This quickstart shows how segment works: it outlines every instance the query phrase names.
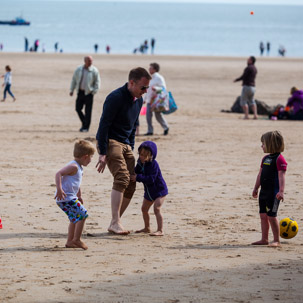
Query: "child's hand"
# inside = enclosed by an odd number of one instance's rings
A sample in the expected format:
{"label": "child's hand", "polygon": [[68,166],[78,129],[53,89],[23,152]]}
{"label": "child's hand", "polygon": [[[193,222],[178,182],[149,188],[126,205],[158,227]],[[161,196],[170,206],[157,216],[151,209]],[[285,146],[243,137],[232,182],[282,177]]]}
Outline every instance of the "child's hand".
{"label": "child's hand", "polygon": [[83,197],[78,197],[78,200],[82,203],[80,204],[84,204],[84,202],[82,198]]}
{"label": "child's hand", "polygon": [[135,173],[134,175],[130,175],[130,179],[132,182],[136,182],[136,176],[137,176]]}
{"label": "child's hand", "polygon": [[282,200],[283,202],[284,198],[284,193],[279,191],[276,196],[276,197],[278,200]]}
{"label": "child's hand", "polygon": [[253,198],[257,198],[258,196],[258,189],[254,189],[252,193]]}
{"label": "child's hand", "polygon": [[60,190],[57,190],[57,192],[54,198],[56,199],[57,197],[57,200],[62,200],[66,198],[66,194],[62,189],[58,189]]}

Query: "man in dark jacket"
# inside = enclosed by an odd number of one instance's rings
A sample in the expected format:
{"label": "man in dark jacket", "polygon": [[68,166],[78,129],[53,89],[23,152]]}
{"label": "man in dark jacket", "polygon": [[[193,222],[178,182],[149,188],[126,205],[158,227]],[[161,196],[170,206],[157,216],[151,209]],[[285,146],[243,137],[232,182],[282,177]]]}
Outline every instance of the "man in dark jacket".
{"label": "man in dark jacket", "polygon": [[247,59],[247,66],[244,70],[243,75],[233,81],[235,82],[243,80],[242,81],[242,90],[240,104],[242,106],[244,114],[244,119],[249,119],[248,112],[249,114],[249,107],[247,106],[251,106],[254,115],[254,119],[257,119],[257,107],[254,99],[255,89],[255,80],[257,72],[257,70],[254,64],[256,61],[256,57],[252,56]]}
{"label": "man in dark jacket", "polygon": [[112,219],[108,231],[117,234],[128,234],[129,232],[123,228],[120,218],[125,210],[128,206],[135,191],[136,183],[130,180],[130,176],[134,174],[135,162],[135,158],[132,151],[135,143],[135,134],[139,116],[143,102],[142,95],[146,92],[149,87],[150,75],[144,68],[138,67],[130,71],[128,81],[125,85],[115,90],[108,95],[104,103],[102,116],[101,117],[98,131],[96,136],[99,155],[99,160],[96,166],[99,173],[104,171],[106,164],[114,178],[111,196]]}

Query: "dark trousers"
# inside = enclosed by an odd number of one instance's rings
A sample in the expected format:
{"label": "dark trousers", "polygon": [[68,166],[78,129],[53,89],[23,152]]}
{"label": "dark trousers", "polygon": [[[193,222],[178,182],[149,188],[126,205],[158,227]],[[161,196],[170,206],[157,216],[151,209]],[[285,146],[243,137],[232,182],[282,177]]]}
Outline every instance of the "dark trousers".
{"label": "dark trousers", "polygon": [[[85,95],[84,91],[79,90],[78,95],[76,101],[76,110],[80,119],[82,123],[82,128],[87,129],[89,129],[91,121],[91,117],[93,101],[93,95],[91,94]],[[84,113],[83,114],[82,110],[85,105]]]}
{"label": "dark trousers", "polygon": [[10,89],[11,85],[12,84],[6,84],[5,87],[3,97],[4,101],[6,98],[6,93],[8,93],[14,98],[15,98],[13,94]]}

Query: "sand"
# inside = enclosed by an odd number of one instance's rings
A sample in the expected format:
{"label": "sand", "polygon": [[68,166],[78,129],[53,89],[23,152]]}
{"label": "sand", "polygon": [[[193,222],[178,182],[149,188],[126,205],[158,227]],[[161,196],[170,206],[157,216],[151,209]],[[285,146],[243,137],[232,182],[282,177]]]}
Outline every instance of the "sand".
{"label": "sand", "polygon": [[[303,224],[302,179],[303,122],[271,121],[261,115],[258,121],[244,121],[241,114],[220,113],[221,109],[229,109],[241,90],[240,82],[233,83],[246,66],[246,58],[203,57],[94,55],[94,62],[102,76],[101,91],[95,96],[91,128],[88,133],[79,133],[80,123],[75,110],[75,98],[69,96],[69,86],[74,69],[82,63],[83,55],[57,54],[17,54],[1,53],[0,66],[11,65],[13,72],[13,91],[18,99],[14,104],[9,97],[6,102],[0,104],[0,135],[1,141],[0,184],[2,229],[0,233],[0,302],[166,302],[272,302],[281,301],[302,302],[303,262],[302,228]],[[83,239],[89,247],[88,251],[64,248],[68,223],[64,213],[55,205],[55,172],[72,159],[73,142],[80,137],[94,141],[104,100],[108,93],[126,83],[129,69],[138,66],[148,67],[153,61],[158,62],[179,107],[178,111],[167,117],[170,127],[169,136],[163,136],[161,127],[154,120],[155,134],[152,138],[158,145],[158,160],[169,189],[169,194],[163,207],[165,237],[155,237],[132,233],[127,236],[114,236],[107,233],[110,217],[110,195],[112,178],[108,170],[101,174],[96,172],[97,154],[85,170],[82,185],[83,199],[89,213]],[[279,129],[285,138],[285,157],[288,163],[286,179],[285,200],[280,206],[278,218],[293,217],[301,229],[296,237],[290,240],[282,240],[282,248],[254,247],[250,243],[260,239],[258,201],[250,197],[263,155],[259,138],[263,132]],[[256,64],[258,69],[256,98],[270,105],[285,104],[292,86],[303,87],[303,59],[277,58],[258,58]],[[140,209],[143,195],[142,184],[138,184],[136,193],[122,220],[124,226],[132,231],[144,227]],[[147,132],[145,118],[141,116],[141,134]],[[156,220],[151,211],[152,230],[156,229]],[[136,138],[136,147],[147,138],[140,136]]]}

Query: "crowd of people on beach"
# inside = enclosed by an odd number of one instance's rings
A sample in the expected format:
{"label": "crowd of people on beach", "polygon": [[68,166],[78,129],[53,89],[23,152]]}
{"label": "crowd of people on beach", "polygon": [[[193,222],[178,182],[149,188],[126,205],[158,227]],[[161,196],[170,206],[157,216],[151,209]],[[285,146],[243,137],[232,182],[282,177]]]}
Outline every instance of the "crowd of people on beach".
{"label": "crowd of people on beach", "polygon": [[[154,54],[156,39],[151,37],[150,44],[149,46],[148,40],[144,40],[144,41],[140,46],[135,48],[133,51],[134,54],[139,53],[143,54],[147,54],[148,52],[149,47],[150,49],[151,54]],[[30,46],[29,39],[26,37],[24,37],[24,52],[38,52],[40,44],[40,39],[35,39],[33,44],[34,45]],[[54,51],[55,53],[60,52],[58,53],[63,53],[63,49],[61,46],[59,49],[59,42],[55,42],[54,45]],[[111,51],[111,47],[108,43],[105,47],[105,53],[109,55]],[[99,45],[100,44],[96,43],[93,46],[94,52],[97,54],[99,51]],[[43,42],[41,50],[42,52],[46,52],[46,48],[44,43]],[[1,43],[0,46],[0,51],[4,50],[3,49],[3,43]]]}
{"label": "crowd of people on beach", "polygon": [[[81,240],[84,224],[88,214],[84,206],[80,187],[82,179],[83,167],[87,166],[91,161],[96,149],[99,156],[96,166],[97,172],[103,173],[107,166],[113,177],[113,184],[111,194],[111,204],[112,216],[108,232],[118,235],[127,235],[131,232],[124,228],[121,222],[121,218],[131,201],[136,189],[136,182],[144,184],[144,195],[141,209],[145,226],[135,232],[140,233],[146,233],[152,236],[163,236],[163,218],[161,212],[161,208],[168,193],[168,189],[159,165],[156,159],[158,152],[156,143],[148,140],[143,142],[138,149],[138,157],[137,162],[133,153],[140,114],[143,104],[147,106],[146,117],[148,129],[144,136],[153,136],[152,117],[154,113],[164,131],[163,136],[168,135],[169,127],[161,112],[154,112],[151,108],[151,97],[155,87],[160,86],[166,89],[166,84],[163,76],[159,73],[160,67],[159,63],[154,62],[149,65],[149,71],[142,67],[131,69],[128,76],[128,82],[113,91],[106,97],[96,136],[97,147],[87,140],[77,140],[74,145],[74,159],[56,173],[56,190],[55,197],[57,204],[68,216],[69,223],[66,247],[88,249],[87,245]],[[270,226],[275,240],[269,246],[280,247],[279,234],[279,223],[277,219],[277,214],[280,201],[284,199],[285,177],[287,163],[281,153],[284,151],[284,138],[278,130],[262,134],[261,139],[263,152],[267,154],[262,160],[252,195],[255,198],[259,197],[259,208],[262,236],[261,240],[253,243],[253,245],[269,245],[268,235]],[[93,58],[85,55],[83,64],[77,67],[72,77],[70,89],[70,97],[77,91],[76,110],[81,122],[80,132],[88,132],[90,127],[93,101],[94,96],[100,88],[101,81],[98,69],[93,64]],[[242,75],[233,81],[242,81],[241,105],[244,112],[244,119],[248,119],[248,110],[249,106],[253,108],[254,119],[257,119],[257,109],[254,98],[257,70],[255,66],[256,58],[251,55],[247,60],[247,65]],[[293,110],[288,115],[303,120],[303,92],[294,87],[290,90],[292,95],[286,105]],[[16,100],[10,89],[12,81],[11,67],[6,65],[4,79],[4,102],[8,93]],[[158,229],[151,233],[149,211],[153,205]]]}

